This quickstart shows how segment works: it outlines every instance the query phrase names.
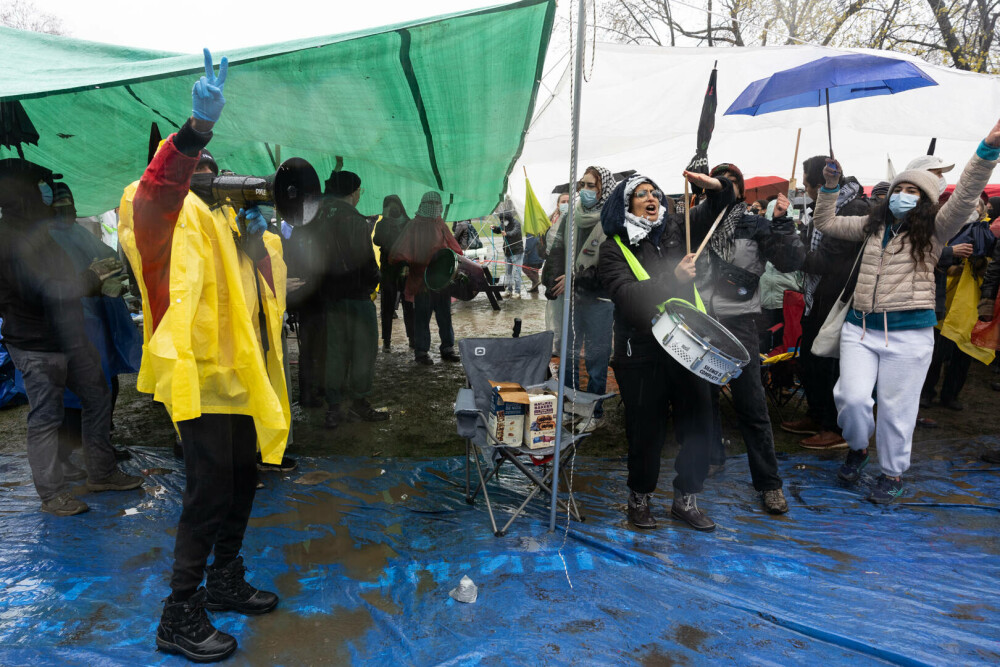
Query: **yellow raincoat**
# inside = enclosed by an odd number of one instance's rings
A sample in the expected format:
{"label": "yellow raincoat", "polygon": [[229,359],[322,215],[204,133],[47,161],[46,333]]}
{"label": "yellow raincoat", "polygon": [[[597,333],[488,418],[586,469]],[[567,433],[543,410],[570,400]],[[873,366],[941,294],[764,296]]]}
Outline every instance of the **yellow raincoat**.
{"label": "yellow raincoat", "polygon": [[132,266],[143,297],[144,343],[137,389],[164,404],[174,423],[199,417],[204,413],[241,414],[253,417],[262,459],[268,463],[281,463],[290,425],[290,410],[283,368],[281,339],[285,306],[286,267],[282,258],[280,238],[266,231],[263,240],[271,261],[274,291],[263,278],[257,280],[266,317],[269,347],[265,360],[261,345],[254,265],[233,243],[233,233],[237,228],[234,211],[228,206],[211,210],[197,195],[187,193],[172,236],[169,276],[169,304],[155,331],[133,227],[132,203],[139,181],[126,187],[119,207],[119,238]]}

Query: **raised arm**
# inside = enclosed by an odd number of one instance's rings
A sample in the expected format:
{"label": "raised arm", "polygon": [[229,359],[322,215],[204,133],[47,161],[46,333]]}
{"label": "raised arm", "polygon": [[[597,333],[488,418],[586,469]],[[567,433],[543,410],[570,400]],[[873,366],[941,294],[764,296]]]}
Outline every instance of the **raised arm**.
{"label": "raised arm", "polygon": [[827,184],[819,190],[813,213],[813,223],[816,229],[835,238],[854,241],[859,241],[865,238],[864,228],[868,219],[868,215],[856,216],[836,216],[836,203],[840,187],[839,183],[841,171],[840,163],[829,158],[823,172]]}

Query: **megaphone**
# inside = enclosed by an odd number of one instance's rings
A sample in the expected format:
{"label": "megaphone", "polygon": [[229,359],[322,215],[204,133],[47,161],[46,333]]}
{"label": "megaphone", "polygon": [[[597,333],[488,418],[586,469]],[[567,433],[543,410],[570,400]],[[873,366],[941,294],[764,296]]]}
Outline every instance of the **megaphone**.
{"label": "megaphone", "polygon": [[211,190],[214,201],[224,202],[237,209],[258,205],[273,206],[281,218],[295,226],[305,225],[311,221],[318,211],[321,195],[320,180],[315,170],[307,160],[293,157],[283,162],[272,176],[260,177],[232,174],[221,174],[212,180]]}
{"label": "megaphone", "polygon": [[441,292],[463,301],[469,301],[482,291],[486,293],[494,309],[499,310],[498,305],[500,286],[494,285],[488,270],[482,266],[448,248],[442,248],[435,252],[425,270],[424,277],[425,284],[430,291]]}

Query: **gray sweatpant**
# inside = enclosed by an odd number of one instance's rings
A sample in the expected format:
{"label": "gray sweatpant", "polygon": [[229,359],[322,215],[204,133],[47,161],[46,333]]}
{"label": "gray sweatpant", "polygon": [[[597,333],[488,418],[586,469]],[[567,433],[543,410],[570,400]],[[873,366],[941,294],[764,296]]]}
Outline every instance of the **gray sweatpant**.
{"label": "gray sweatpant", "polygon": [[116,466],[115,455],[110,440],[111,406],[110,392],[103,373],[98,353],[90,344],[67,353],[30,351],[7,345],[8,350],[16,368],[21,371],[29,403],[27,423],[27,446],[28,458],[36,490],[43,501],[48,501],[67,488],[60,459],[58,431],[64,416],[64,391],[67,387],[79,397],[82,405],[81,421],[85,466],[90,480],[100,480],[111,474]]}
{"label": "gray sweatpant", "polygon": [[[920,393],[933,353],[932,327],[898,331],[867,330],[863,332],[861,327],[845,322],[842,329],[840,347],[840,377],[834,389],[834,397],[838,412],[838,423],[851,449],[860,450],[866,448],[874,432],[879,462],[884,475],[895,477],[902,475],[910,466],[912,439],[919,408]],[[877,389],[878,415],[877,425],[873,412],[872,389]]]}

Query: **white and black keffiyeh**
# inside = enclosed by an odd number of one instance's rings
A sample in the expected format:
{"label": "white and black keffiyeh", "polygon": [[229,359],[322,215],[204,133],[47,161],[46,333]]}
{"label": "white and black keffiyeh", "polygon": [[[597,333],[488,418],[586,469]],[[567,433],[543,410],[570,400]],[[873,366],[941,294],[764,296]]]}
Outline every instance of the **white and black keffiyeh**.
{"label": "white and black keffiyeh", "polygon": [[746,212],[747,207],[745,201],[738,201],[727,211],[724,218],[712,236],[710,243],[713,252],[726,262],[732,262],[735,252],[735,230],[738,223]]}
{"label": "white and black keffiyeh", "polygon": [[658,219],[654,221],[632,214],[630,210],[631,197],[636,188],[643,183],[648,183],[652,187],[658,187],[648,178],[637,173],[627,181],[623,194],[625,211],[624,220],[624,226],[628,236],[629,245],[634,245],[648,236],[651,231],[663,224],[666,212],[665,206],[660,202]]}

